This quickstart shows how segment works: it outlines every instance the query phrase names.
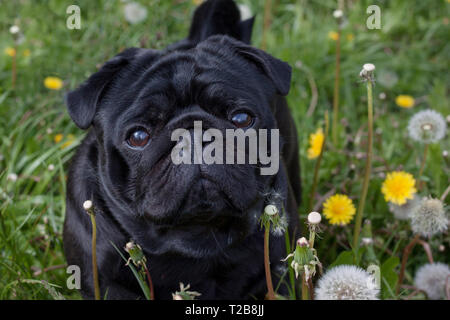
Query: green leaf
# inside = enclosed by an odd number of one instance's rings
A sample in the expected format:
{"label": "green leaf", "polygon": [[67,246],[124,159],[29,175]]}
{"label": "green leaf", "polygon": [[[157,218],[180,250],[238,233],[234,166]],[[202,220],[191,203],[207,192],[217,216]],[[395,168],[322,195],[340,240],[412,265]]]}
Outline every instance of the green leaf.
{"label": "green leaf", "polygon": [[382,297],[386,299],[387,298],[395,298],[395,287],[399,278],[395,269],[400,263],[400,259],[396,256],[392,256],[383,262],[380,269],[381,275],[381,289]]}
{"label": "green leaf", "polygon": [[336,259],[329,267],[330,268],[340,265],[354,265],[354,256],[353,251],[342,251]]}

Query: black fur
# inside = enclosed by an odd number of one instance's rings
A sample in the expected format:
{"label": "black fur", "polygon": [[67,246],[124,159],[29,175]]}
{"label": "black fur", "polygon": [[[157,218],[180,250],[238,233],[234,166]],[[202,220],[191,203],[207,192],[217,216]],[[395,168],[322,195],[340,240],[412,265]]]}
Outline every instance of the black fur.
{"label": "black fur", "polygon": [[[77,89],[67,94],[66,101],[71,118],[82,129],[91,128],[72,160],[67,186],[67,206],[64,230],[64,249],[68,263],[80,266],[82,274],[82,296],[88,299],[93,298],[90,219],[82,207],[84,200],[91,199],[95,205],[98,231],[97,254],[101,291],[110,299],[135,299],[144,298],[136,280],[110,242],[122,249],[131,238],[144,249],[157,299],[171,299],[171,294],[179,288],[179,283],[190,284],[192,289],[201,293],[200,299],[234,299],[263,298],[266,292],[263,259],[263,232],[257,223],[265,205],[272,201],[284,206],[289,217],[289,228],[291,239],[298,228],[297,205],[300,199],[300,184],[297,133],[284,97],[289,91],[291,71],[287,64],[248,44],[252,24],[241,22],[234,1],[208,0],[197,9],[188,38],[162,51],[135,48],[126,50],[109,61]],[[273,176],[263,176],[253,165],[173,165],[169,154],[174,144],[170,139],[170,133],[177,128],[191,129],[194,120],[203,120],[203,128],[234,129],[229,117],[231,112],[244,109],[255,116],[254,128],[279,128],[283,146],[279,172]],[[286,256],[283,237],[270,236],[271,265],[276,285],[281,259]],[[143,150],[131,149],[126,142],[130,129],[143,126],[150,132],[151,140]]]}

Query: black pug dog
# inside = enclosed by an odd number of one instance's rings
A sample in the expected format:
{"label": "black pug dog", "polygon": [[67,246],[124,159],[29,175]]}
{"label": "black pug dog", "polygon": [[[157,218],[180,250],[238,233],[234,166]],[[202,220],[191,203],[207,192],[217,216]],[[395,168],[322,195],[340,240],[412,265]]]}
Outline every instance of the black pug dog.
{"label": "black pug dog", "polygon": [[[91,252],[91,222],[83,207],[83,201],[91,199],[96,209],[97,229],[97,255],[101,295],[111,299],[143,299],[143,294],[133,274],[111,243],[122,249],[131,239],[143,248],[153,282],[156,299],[171,299],[181,281],[202,294],[199,299],[264,299],[266,290],[263,254],[263,234],[259,220],[267,204],[275,204],[289,225],[290,236],[293,240],[298,227],[297,206],[300,200],[300,184],[297,133],[285,99],[290,87],[291,71],[289,65],[249,45],[253,19],[242,21],[236,5],[230,0],[208,0],[196,10],[188,37],[161,51],[136,48],[127,49],[110,60],[77,89],[66,94],[67,112],[80,129],[90,129],[72,160],[67,185],[67,205],[63,236],[65,254],[69,265],[78,265],[81,270],[81,293],[85,299],[93,299]],[[171,133],[178,128],[192,130],[194,121],[202,121],[203,129],[279,129],[281,146],[279,171],[273,175],[260,175],[261,164],[173,164],[171,152],[177,142],[171,140]],[[270,260],[275,286],[285,265],[281,260],[287,255],[284,234],[270,234]]]}

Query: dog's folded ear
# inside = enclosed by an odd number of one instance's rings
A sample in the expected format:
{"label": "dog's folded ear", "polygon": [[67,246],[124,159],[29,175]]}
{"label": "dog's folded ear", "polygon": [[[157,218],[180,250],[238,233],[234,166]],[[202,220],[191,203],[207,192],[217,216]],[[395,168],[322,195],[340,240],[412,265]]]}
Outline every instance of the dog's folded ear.
{"label": "dog's folded ear", "polygon": [[287,95],[289,91],[291,78],[292,69],[287,63],[275,58],[264,51],[251,46],[227,36],[216,35],[210,37],[205,41],[199,44],[198,47],[207,46],[211,43],[227,46],[235,52],[257,66],[272,82],[279,95]]}
{"label": "dog's folded ear", "polygon": [[132,60],[141,49],[137,48],[130,48],[125,50],[108,61],[97,72],[92,75],[82,84],[76,89],[70,92],[65,95],[65,100],[68,110],[70,116],[77,126],[83,129],[87,129],[91,124],[95,115],[98,104],[105,90],[105,89],[119,71]]}

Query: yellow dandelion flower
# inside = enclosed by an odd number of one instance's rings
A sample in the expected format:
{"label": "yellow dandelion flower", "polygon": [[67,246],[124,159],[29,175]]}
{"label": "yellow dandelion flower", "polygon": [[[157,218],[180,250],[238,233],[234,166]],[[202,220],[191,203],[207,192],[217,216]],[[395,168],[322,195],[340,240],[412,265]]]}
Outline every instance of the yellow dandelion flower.
{"label": "yellow dandelion flower", "polygon": [[204,1],[202,0],[192,0],[192,3],[195,5],[199,5]]}
{"label": "yellow dandelion flower", "polygon": [[9,56],[12,57],[14,57],[16,55],[16,51],[15,49],[11,47],[7,47],[6,49],[5,47],[4,53]]}
{"label": "yellow dandelion flower", "polygon": [[29,57],[31,53],[32,52],[28,49],[25,49],[23,52],[23,56],[25,57]]}
{"label": "yellow dandelion flower", "polygon": [[57,134],[54,136],[54,142],[57,143],[61,142],[64,136],[62,135],[64,134],[59,134],[61,133]]}
{"label": "yellow dandelion flower", "polygon": [[348,39],[346,40],[350,42],[354,40],[355,36],[351,33],[349,34],[347,34],[346,38]]}
{"label": "yellow dandelion flower", "polygon": [[397,171],[388,173],[386,178],[382,185],[381,191],[384,195],[385,200],[393,203],[398,205],[402,205],[406,203],[408,199],[413,199],[414,195],[417,191],[415,187],[415,180],[413,176],[409,173],[401,171]]}
{"label": "yellow dandelion flower", "polygon": [[44,80],[44,84],[46,88],[53,90],[59,90],[61,89],[63,85],[63,81],[60,78],[56,77],[46,77]]}
{"label": "yellow dandelion flower", "polygon": [[332,40],[337,41],[339,38],[339,33],[335,31],[330,31],[328,34],[328,38]]}
{"label": "yellow dandelion flower", "polygon": [[352,219],[356,212],[355,206],[352,201],[348,196],[340,194],[336,194],[327,199],[323,206],[323,213],[328,220],[330,224],[334,224],[345,225],[349,223]]}
{"label": "yellow dandelion flower", "polygon": [[75,136],[71,134],[70,133],[67,137],[66,141],[62,144],[60,148],[63,149],[67,148],[68,147],[74,143],[75,141]]}
{"label": "yellow dandelion flower", "polygon": [[398,106],[404,108],[410,108],[414,106],[415,101],[413,97],[408,95],[400,95],[396,97],[395,101]]}
{"label": "yellow dandelion flower", "polygon": [[308,159],[313,159],[317,158],[320,154],[324,141],[324,136],[323,132],[321,128],[318,128],[315,133],[310,134],[309,141],[310,148],[307,151],[307,155]]}

